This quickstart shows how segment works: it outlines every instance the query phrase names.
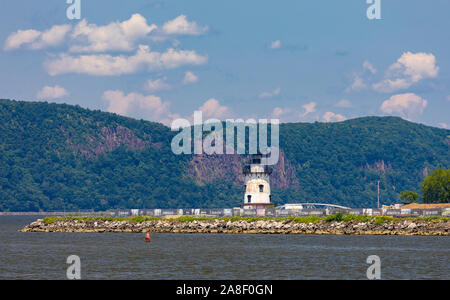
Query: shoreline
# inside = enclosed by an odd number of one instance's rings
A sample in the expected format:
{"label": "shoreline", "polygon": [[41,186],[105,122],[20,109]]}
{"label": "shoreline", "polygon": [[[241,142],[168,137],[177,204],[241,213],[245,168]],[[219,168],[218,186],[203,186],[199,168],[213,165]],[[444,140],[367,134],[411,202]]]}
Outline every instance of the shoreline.
{"label": "shoreline", "polygon": [[328,235],[410,235],[433,236],[450,236],[450,222],[442,219],[411,219],[369,218],[365,221],[359,220],[349,220],[301,219],[238,219],[234,218],[222,219],[212,219],[186,220],[172,219],[168,220],[151,218],[121,220],[112,218],[67,218],[52,218],[40,219],[24,227],[20,232],[67,232],[90,233],[196,233],[209,234],[213,233],[234,234],[305,234]]}

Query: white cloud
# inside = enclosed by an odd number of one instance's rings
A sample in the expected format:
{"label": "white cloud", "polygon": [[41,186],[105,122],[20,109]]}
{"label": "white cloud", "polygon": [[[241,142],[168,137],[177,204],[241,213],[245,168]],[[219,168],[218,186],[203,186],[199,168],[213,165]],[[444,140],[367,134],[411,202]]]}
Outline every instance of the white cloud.
{"label": "white cloud", "polygon": [[160,97],[152,95],[147,96],[137,93],[130,93],[126,95],[121,90],[108,90],[103,93],[102,99],[108,103],[107,111],[110,112],[126,116],[140,115],[148,120],[155,121],[160,121],[170,116],[169,108],[171,103],[167,102],[163,102]]}
{"label": "white cloud", "polygon": [[47,86],[43,87],[39,92],[38,90],[36,97],[41,100],[47,99],[45,100],[47,100],[63,98],[69,95],[69,94],[66,89],[57,85],[55,86]]}
{"label": "white cloud", "polygon": [[281,116],[291,112],[292,110],[289,108],[285,108],[275,107],[272,113],[272,117],[275,118],[280,118]]}
{"label": "white cloud", "polygon": [[277,41],[273,41],[269,47],[271,49],[277,49],[281,48],[281,41],[279,40],[275,40]]}
{"label": "white cloud", "polygon": [[184,79],[183,77],[182,83],[186,85],[189,84],[194,83],[198,81],[198,77],[193,73],[189,71],[188,70],[185,74]]}
{"label": "white cloud", "polygon": [[[353,81],[351,85],[344,91],[348,93],[354,91],[359,91],[363,90],[367,88],[367,83],[366,85],[365,81],[362,76],[366,74],[363,72],[359,72],[361,73],[357,73],[353,74]],[[375,74],[377,71],[375,67],[368,61],[364,61],[362,66],[364,70],[368,70],[371,74]]]}
{"label": "white cloud", "polygon": [[310,103],[302,105],[302,107],[305,111],[301,114],[301,117],[305,117],[307,115],[316,111],[316,102],[310,102]]}
{"label": "white cloud", "polygon": [[228,116],[230,112],[229,108],[225,106],[220,105],[220,103],[217,99],[213,98],[209,98],[202,106],[200,106],[198,110],[202,111],[204,119],[205,118],[215,118],[222,119]]}
{"label": "white cloud", "polygon": [[345,121],[346,119],[346,117],[340,114],[338,114],[331,112],[326,112],[322,117],[323,121],[328,122],[338,122]]}
{"label": "white cloud", "polygon": [[59,45],[63,42],[64,42],[66,35],[71,29],[71,25],[55,25],[50,29],[46,31],[41,34],[39,39],[34,43],[31,46],[32,49],[41,49],[45,48],[49,46],[55,46]]}
{"label": "white cloud", "polygon": [[78,74],[101,75],[115,75],[132,74],[142,70],[151,71],[176,68],[185,65],[199,65],[207,62],[207,57],[199,55],[194,51],[184,50],[175,50],[171,48],[164,53],[156,52],[151,52],[149,47],[141,45],[135,55],[131,56],[113,56],[105,54],[91,55],[71,56],[67,54],[60,54],[56,59],[47,61],[43,64],[48,73],[53,76],[56,75],[74,73]]}
{"label": "white cloud", "polygon": [[172,35],[200,35],[208,31],[208,26],[201,27],[195,22],[189,22],[185,15],[181,15],[176,18],[167,22],[163,25],[162,29],[165,34]]}
{"label": "white cloud", "polygon": [[368,61],[367,60],[363,62],[363,67],[365,70],[369,70],[371,72],[369,73],[375,74],[377,71],[375,67]]}
{"label": "white cloud", "polygon": [[41,49],[52,46],[57,46],[61,44],[65,39],[66,35],[71,29],[71,25],[56,25],[48,30],[43,32],[32,29],[28,30],[19,30],[8,37],[5,43],[4,50],[8,51],[18,49],[25,45],[30,49],[35,50]]}
{"label": "white cloud", "polygon": [[359,91],[364,89],[368,86],[364,83],[364,80],[359,76],[361,75],[355,74],[354,76],[352,85],[345,90],[347,92],[355,91]]}
{"label": "white cloud", "polygon": [[437,124],[442,128],[446,129],[450,129],[450,126],[447,124],[442,122]]}
{"label": "white cloud", "polygon": [[349,100],[345,99],[342,99],[334,105],[337,107],[345,108],[349,108],[353,107],[352,103]]}
{"label": "white cloud", "polygon": [[75,43],[69,50],[73,52],[94,52],[117,51],[131,51],[135,49],[135,43],[139,40],[145,37],[158,27],[153,24],[148,26],[146,18],[139,14],[133,14],[128,20],[121,22],[116,21],[104,26],[99,26],[95,24],[88,24],[85,19],[79,22],[76,27],[75,27],[71,36]]}
{"label": "white cloud", "polygon": [[379,92],[384,92],[388,93],[407,88],[424,79],[437,77],[440,68],[436,66],[436,59],[434,55],[430,53],[416,53],[406,52],[393,64],[389,67],[384,80],[378,83],[372,85],[373,89]]}
{"label": "white cloud", "polygon": [[412,114],[421,114],[427,105],[427,100],[426,100],[415,94],[411,93],[407,93],[401,94],[394,95],[388,99],[383,102],[380,108],[384,113],[391,114],[398,114],[401,116],[408,118]]}
{"label": "white cloud", "polygon": [[[78,52],[95,53],[111,51],[131,51],[135,50],[139,40],[146,39],[157,42],[166,41],[169,35],[199,35],[208,31],[208,26],[201,27],[195,22],[189,22],[184,14],[174,19],[167,22],[159,29],[157,25],[153,24],[149,25],[146,18],[137,13],[132,15],[129,19],[122,22],[116,21],[103,26],[88,23],[86,19],[81,20],[73,29],[71,25],[56,25],[44,32],[32,29],[26,30],[19,30],[11,34],[7,39],[4,46],[4,50],[13,50],[18,49],[23,46],[29,46],[26,48],[35,50],[60,45],[68,34],[69,40],[68,44],[70,52]],[[172,42],[174,47],[178,47],[180,43],[176,40]]]}
{"label": "white cloud", "polygon": [[9,51],[7,50],[12,50],[20,48],[23,44],[29,44],[34,42],[41,34],[41,32],[34,30],[30,29],[32,30],[19,30],[8,37],[5,43],[4,50]]}
{"label": "white cloud", "polygon": [[172,87],[170,85],[165,82],[166,78],[165,76],[164,78],[160,79],[153,80],[149,79],[146,83],[144,88],[148,91],[153,92],[164,90],[168,90]]}
{"label": "white cloud", "polygon": [[274,90],[270,92],[264,92],[259,95],[259,98],[267,98],[275,96],[280,94],[281,90],[279,87]]}

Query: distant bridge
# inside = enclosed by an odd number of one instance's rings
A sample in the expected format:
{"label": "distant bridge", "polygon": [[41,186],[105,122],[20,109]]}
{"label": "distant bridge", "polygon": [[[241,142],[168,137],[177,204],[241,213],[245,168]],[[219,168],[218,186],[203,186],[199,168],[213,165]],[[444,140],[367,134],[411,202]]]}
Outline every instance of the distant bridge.
{"label": "distant bridge", "polygon": [[285,204],[281,206],[280,206],[276,208],[287,209],[297,209],[310,208],[314,208],[318,206],[320,206],[328,208],[336,208],[346,210],[350,210],[351,208],[339,205],[334,204],[318,203],[299,203],[297,204]]}

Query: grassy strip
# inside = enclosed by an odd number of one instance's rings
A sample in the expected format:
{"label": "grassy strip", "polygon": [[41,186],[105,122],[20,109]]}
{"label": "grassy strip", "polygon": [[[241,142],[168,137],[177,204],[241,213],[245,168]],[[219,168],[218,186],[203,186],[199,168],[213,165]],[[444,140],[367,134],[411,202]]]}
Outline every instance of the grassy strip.
{"label": "grassy strip", "polygon": [[354,221],[363,223],[366,222],[374,222],[374,224],[381,224],[391,222],[400,222],[405,220],[433,222],[446,222],[450,221],[450,218],[446,217],[403,217],[381,216],[358,216],[350,214],[337,213],[326,217],[312,216],[290,217],[242,217],[238,216],[230,217],[207,217],[183,216],[173,219],[164,219],[157,217],[146,216],[124,217],[116,217],[94,216],[83,217],[79,216],[55,217],[47,217],[42,220],[46,223],[51,224],[60,221],[69,221],[76,220],[85,222],[96,221],[126,221],[132,223],[141,223],[147,221],[161,220],[182,222],[205,221],[210,221],[217,220],[226,222],[245,221],[249,223],[259,221],[292,221],[298,223],[313,223],[315,224],[321,221],[328,222],[349,222]]}
{"label": "grassy strip", "polygon": [[75,216],[57,217],[51,216],[53,217],[47,217],[42,220],[49,225],[58,221],[71,221],[76,220],[85,222],[96,221],[125,221],[133,223],[141,223],[146,221],[161,220],[161,218],[148,216],[123,217],[116,217],[94,216],[84,216],[86,217],[79,216]]}

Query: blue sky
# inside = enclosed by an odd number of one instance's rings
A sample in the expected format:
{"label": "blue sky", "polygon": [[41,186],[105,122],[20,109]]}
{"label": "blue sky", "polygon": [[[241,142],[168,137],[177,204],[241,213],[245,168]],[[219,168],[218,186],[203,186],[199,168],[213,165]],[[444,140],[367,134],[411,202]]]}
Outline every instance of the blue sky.
{"label": "blue sky", "polygon": [[364,0],[337,1],[333,0],[283,1],[223,1],[201,0],[194,1],[104,0],[81,0],[81,20],[69,20],[66,15],[66,0],[3,0],[0,12],[0,98],[66,103],[169,124],[174,118],[191,116],[195,110],[202,110],[205,118],[278,118],[283,122],[331,122],[369,115],[394,115],[433,126],[450,128],[450,2],[445,0],[422,1],[416,0],[381,0],[381,20],[369,20],[365,14],[369,4]]}

